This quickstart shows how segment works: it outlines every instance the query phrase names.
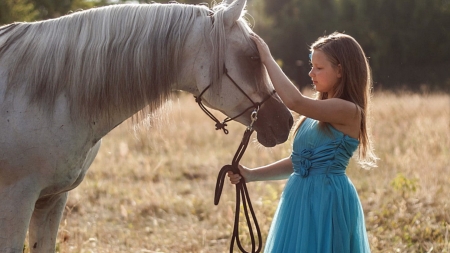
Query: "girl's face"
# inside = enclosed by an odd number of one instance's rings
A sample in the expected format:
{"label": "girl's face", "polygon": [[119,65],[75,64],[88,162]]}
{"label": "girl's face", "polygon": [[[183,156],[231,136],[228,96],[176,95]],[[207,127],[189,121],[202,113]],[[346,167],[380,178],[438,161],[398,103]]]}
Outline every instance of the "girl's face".
{"label": "girl's face", "polygon": [[334,87],[338,82],[341,77],[340,65],[334,66],[328,59],[325,53],[319,50],[314,50],[311,55],[311,63],[312,67],[309,73],[315,87],[316,91],[324,93],[327,92],[329,98],[333,97]]}

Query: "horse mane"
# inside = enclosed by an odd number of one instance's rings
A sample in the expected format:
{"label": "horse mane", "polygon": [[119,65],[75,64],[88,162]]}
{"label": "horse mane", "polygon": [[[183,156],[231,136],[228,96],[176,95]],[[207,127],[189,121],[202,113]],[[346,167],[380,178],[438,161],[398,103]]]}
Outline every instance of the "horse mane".
{"label": "horse mane", "polygon": [[37,103],[51,113],[54,107],[56,99],[63,93],[68,99],[72,117],[86,117],[92,120],[101,115],[109,118],[113,112],[124,113],[141,110],[143,105],[149,105],[150,111],[157,108],[171,94],[171,85],[178,83],[179,61],[186,38],[197,17],[214,14],[214,23],[209,30],[213,51],[212,63],[210,71],[214,86],[218,86],[223,71],[225,44],[225,34],[222,17],[224,5],[217,5],[213,11],[202,5],[190,5],[174,3],[168,4],[131,4],[107,6],[74,13],[57,19],[30,23],[17,23],[0,27],[0,65],[7,67],[8,80],[7,91],[24,89],[31,102]]}

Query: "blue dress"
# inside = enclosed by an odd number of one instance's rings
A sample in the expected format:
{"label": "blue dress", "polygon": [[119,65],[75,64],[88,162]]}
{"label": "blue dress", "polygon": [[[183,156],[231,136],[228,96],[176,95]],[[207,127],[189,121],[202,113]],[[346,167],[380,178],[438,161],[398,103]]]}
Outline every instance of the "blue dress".
{"label": "blue dress", "polygon": [[342,133],[329,125],[328,131],[320,129],[318,121],[306,118],[295,136],[291,158],[294,170],[287,182],[271,225],[265,248],[265,253],[365,253],[370,251],[365,225],[362,207],[355,188],[344,172],[353,153],[358,147],[359,141]]}

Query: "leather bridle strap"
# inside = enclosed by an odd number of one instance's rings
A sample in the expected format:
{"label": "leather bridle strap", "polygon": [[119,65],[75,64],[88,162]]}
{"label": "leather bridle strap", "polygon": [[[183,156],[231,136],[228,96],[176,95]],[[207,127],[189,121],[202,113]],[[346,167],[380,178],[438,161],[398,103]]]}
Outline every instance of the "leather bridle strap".
{"label": "leather bridle strap", "polygon": [[227,128],[226,130],[227,122],[234,120],[239,117],[246,113],[248,110],[253,108],[259,110],[259,107],[265,102],[272,96],[277,92],[275,90],[260,102],[254,102],[245,92],[234,80],[228,73],[228,72],[225,66],[224,69],[224,73],[232,82],[248,99],[252,104],[252,105],[247,108],[239,114],[232,117],[227,117],[221,122],[203,105],[202,101],[202,97],[205,92],[211,87],[211,83],[205,88],[203,90],[199,95],[200,96],[194,96],[196,102],[199,106],[205,113],[208,116],[217,124],[215,124],[216,130],[218,130],[222,129],[225,134],[226,134],[230,133],[229,132]]}
{"label": "leather bridle strap", "polygon": [[[230,246],[230,253],[233,253],[234,244],[236,244],[241,251],[245,253],[258,253],[261,251],[262,243],[262,238],[260,228],[258,224],[256,216],[252,206],[248,191],[246,185],[245,180],[242,178],[240,182],[235,185],[236,189],[235,218],[233,231]],[[226,175],[228,171],[239,174],[240,173],[238,168],[239,162],[247,148],[250,137],[253,132],[252,128],[247,128],[243,136],[243,138],[236,152],[231,165],[227,165],[223,166],[219,173],[217,180],[215,191],[214,204],[218,205],[221,195]],[[239,223],[241,200],[243,205],[246,221],[250,235],[251,243],[252,246],[251,251],[247,252],[243,247],[239,237]],[[255,235],[253,231],[252,220],[256,230],[258,241],[258,246],[256,249]],[[251,220],[249,216],[249,210],[251,215]]]}
{"label": "leather bridle strap", "polygon": [[[233,252],[235,242],[240,250],[245,253],[257,253],[261,252],[262,246],[262,238],[260,229],[250,199],[244,178],[243,178],[239,183],[235,185],[236,189],[235,218],[233,232],[230,244],[230,253],[234,253]],[[196,101],[201,109],[215,122],[216,130],[222,129],[226,135],[228,134],[227,125],[226,123],[235,119],[245,114],[248,110],[252,108],[254,109],[251,115],[251,122],[247,127],[240,144],[235,154],[231,165],[227,165],[223,166],[219,173],[217,180],[215,191],[214,204],[218,205],[222,191],[226,175],[229,170],[236,174],[240,174],[238,167],[240,159],[241,159],[249,143],[250,137],[253,132],[253,125],[257,119],[257,115],[262,104],[275,94],[275,90],[271,93],[259,103],[255,103],[235,81],[228,73],[228,72],[224,65],[224,73],[232,82],[250,101],[253,104],[244,110],[244,111],[233,117],[227,117],[221,122],[202,104],[202,97],[206,90],[210,88],[211,84],[208,85],[198,96],[194,96]],[[244,213],[250,236],[252,247],[250,252],[245,251],[239,238],[239,223],[241,200],[243,205]],[[252,221],[255,228],[258,242],[258,247],[256,247],[255,233],[253,231]],[[249,211],[251,215],[250,219]]]}

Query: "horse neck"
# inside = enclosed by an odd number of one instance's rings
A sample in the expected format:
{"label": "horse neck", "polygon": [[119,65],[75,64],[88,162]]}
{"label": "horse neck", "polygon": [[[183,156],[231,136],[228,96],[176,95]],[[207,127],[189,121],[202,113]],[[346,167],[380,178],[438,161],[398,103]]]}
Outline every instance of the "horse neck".
{"label": "horse neck", "polygon": [[[205,41],[207,29],[204,27],[210,25],[210,20],[206,18],[198,18],[182,46],[178,61],[178,68],[170,70],[167,74],[175,77],[170,83],[166,83],[164,87],[156,85],[154,82],[148,82],[149,86],[155,85],[147,94],[150,98],[138,100],[129,99],[125,102],[138,103],[132,106],[127,105],[118,110],[113,110],[113,113],[108,115],[109,111],[104,111],[100,118],[98,126],[95,127],[100,135],[104,135],[121,123],[131,117],[134,117],[137,122],[147,117],[169,99],[173,91],[178,90],[184,91],[196,95],[200,94],[199,89],[203,88],[210,84],[209,71],[210,57],[207,47],[211,47]],[[132,86],[122,91],[128,94],[139,94],[143,91],[137,86]]]}

